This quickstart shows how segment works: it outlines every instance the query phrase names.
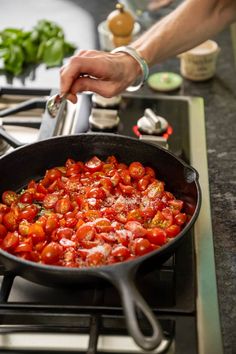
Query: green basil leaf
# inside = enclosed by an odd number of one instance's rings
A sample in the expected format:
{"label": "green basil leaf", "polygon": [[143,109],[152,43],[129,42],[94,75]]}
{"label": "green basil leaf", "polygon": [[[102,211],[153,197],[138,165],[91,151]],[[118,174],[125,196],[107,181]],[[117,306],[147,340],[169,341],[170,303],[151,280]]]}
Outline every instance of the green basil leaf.
{"label": "green basil leaf", "polygon": [[36,45],[32,42],[30,38],[28,38],[23,41],[22,46],[26,55],[25,56],[25,62],[28,63],[36,63],[37,61],[37,53],[38,49]]}
{"label": "green basil leaf", "polygon": [[64,57],[73,53],[75,49],[75,46],[65,40],[63,29],[58,25],[55,22],[44,19],[39,21],[38,21],[31,31],[25,31],[20,28],[6,28],[2,31],[0,31],[0,59],[4,64],[4,69],[14,75],[19,75],[23,70],[27,64],[32,63],[36,64],[43,61],[49,67],[61,65]]}
{"label": "green basil leaf", "polygon": [[44,63],[49,67],[57,66],[61,65],[64,55],[64,43],[62,39],[51,39],[46,42],[43,58]]}
{"label": "green basil leaf", "polygon": [[21,47],[16,45],[12,45],[9,49],[9,55],[7,59],[5,61],[5,66],[6,70],[14,74],[14,75],[18,75],[22,72],[24,60],[24,56],[23,51]]}

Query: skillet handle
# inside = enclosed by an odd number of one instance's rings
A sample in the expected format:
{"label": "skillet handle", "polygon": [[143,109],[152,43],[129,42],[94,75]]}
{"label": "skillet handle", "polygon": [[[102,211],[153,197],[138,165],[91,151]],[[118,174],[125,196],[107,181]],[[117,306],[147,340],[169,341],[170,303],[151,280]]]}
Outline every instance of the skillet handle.
{"label": "skillet handle", "polygon": [[[141,295],[137,289],[134,283],[134,279],[133,275],[129,271],[116,274],[117,276],[114,277],[114,272],[112,282],[116,286],[120,293],[128,330],[131,335],[137,344],[138,345],[145,350],[152,350],[161,344],[164,338],[163,332],[160,324],[155,317],[151,309]],[[141,310],[142,314],[146,317],[152,329],[152,336],[145,336],[142,332],[140,328],[136,312],[137,309]]]}

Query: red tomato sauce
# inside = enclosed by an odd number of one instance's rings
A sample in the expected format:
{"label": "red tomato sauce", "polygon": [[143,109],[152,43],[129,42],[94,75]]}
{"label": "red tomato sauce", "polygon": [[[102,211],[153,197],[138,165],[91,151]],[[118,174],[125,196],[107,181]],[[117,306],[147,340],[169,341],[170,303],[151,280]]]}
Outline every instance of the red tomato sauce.
{"label": "red tomato sauce", "polygon": [[42,179],[38,181],[33,180],[29,182],[26,188],[18,193],[8,190],[3,193],[0,205],[0,248],[18,257],[43,264],[55,265],[67,267],[91,267],[111,264],[128,260],[141,256],[159,248],[178,235],[190,218],[184,211],[184,202],[175,198],[173,194],[165,190],[164,182],[157,179],[155,171],[150,167],[144,166],[139,162],[133,162],[129,165],[120,162],[113,156],[109,156],[104,162],[96,156],[85,162],[68,159],[64,165],[47,170]]}

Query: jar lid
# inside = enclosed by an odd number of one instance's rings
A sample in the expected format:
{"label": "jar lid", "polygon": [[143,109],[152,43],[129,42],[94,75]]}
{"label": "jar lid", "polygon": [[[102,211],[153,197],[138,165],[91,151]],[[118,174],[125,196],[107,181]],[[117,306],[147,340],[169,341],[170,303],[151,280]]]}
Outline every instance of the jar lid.
{"label": "jar lid", "polygon": [[154,90],[165,92],[172,91],[178,89],[182,84],[183,80],[181,76],[175,73],[171,72],[159,72],[161,73],[157,73],[150,75],[147,81],[149,86]]}

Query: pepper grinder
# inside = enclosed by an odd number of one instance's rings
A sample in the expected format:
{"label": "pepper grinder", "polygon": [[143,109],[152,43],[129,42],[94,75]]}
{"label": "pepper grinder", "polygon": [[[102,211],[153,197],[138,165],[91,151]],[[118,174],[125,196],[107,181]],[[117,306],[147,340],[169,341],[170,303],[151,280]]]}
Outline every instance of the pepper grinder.
{"label": "pepper grinder", "polygon": [[127,45],[132,41],[132,34],[134,26],[134,19],[130,12],[126,11],[123,4],[117,2],[116,6],[116,10],[113,11],[108,15],[107,20],[107,25],[109,29],[112,34],[113,43],[115,47],[117,47]]}

